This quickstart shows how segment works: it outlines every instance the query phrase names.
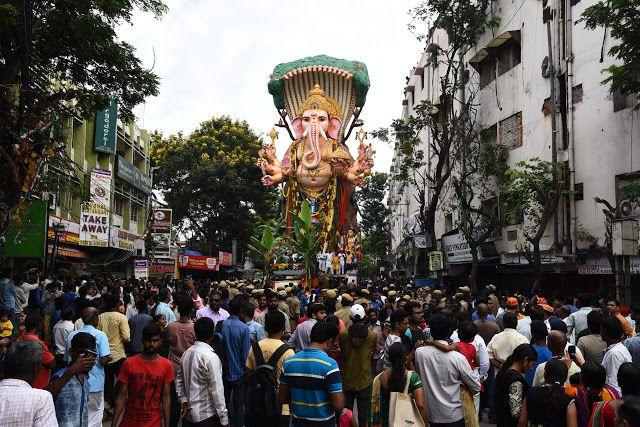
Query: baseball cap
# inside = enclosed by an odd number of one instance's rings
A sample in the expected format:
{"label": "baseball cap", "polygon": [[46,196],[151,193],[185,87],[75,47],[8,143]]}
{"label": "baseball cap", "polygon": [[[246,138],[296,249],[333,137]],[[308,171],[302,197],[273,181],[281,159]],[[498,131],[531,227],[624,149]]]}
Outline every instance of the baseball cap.
{"label": "baseball cap", "polygon": [[357,319],[355,320],[364,319],[365,317],[365,311],[362,305],[358,304],[355,304],[351,307],[350,314],[351,319]]}

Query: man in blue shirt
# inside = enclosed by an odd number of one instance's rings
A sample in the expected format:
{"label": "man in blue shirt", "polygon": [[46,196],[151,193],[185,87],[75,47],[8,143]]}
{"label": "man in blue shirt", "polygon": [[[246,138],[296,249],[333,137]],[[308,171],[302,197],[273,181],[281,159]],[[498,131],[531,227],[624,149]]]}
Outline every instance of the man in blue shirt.
{"label": "man in blue shirt", "polygon": [[226,371],[224,380],[225,396],[225,401],[230,402],[231,395],[233,404],[228,407],[231,424],[241,426],[244,422],[244,388],[243,383],[245,372],[244,367],[248,356],[250,345],[250,331],[246,323],[253,316],[247,316],[244,306],[247,304],[242,298],[235,298],[230,301],[228,310],[230,315],[222,324],[222,332],[224,344],[226,352]]}
{"label": "man in blue shirt", "polygon": [[245,304],[243,307],[247,320],[246,324],[249,329],[250,333],[250,342],[258,342],[266,338],[265,328],[262,325],[253,320],[254,309],[252,304]]}
{"label": "man in blue shirt", "polygon": [[71,364],[53,374],[49,385],[46,389],[51,392],[54,402],[58,424],[63,427],[89,426],[88,405],[90,390],[88,374],[95,364],[96,338],[85,332],[75,333],[69,351],[71,359]]}
{"label": "man in blue shirt", "polygon": [[336,361],[327,355],[338,333],[338,329],[334,324],[322,322],[314,324],[310,336],[311,342],[309,346],[285,361],[283,365],[283,372],[280,379],[279,398],[281,404],[289,403],[292,418],[291,425],[296,426],[312,425],[322,427],[337,426],[336,412],[340,412],[345,406],[345,400],[342,388],[342,382],[339,368]]}
{"label": "man in blue shirt", "polygon": [[67,344],[65,358],[67,362],[71,361],[70,349],[72,348],[72,340],[75,335],[81,332],[85,332],[93,336],[96,341],[96,350],[97,355],[95,363],[88,376],[89,389],[88,410],[88,426],[92,427],[96,426],[101,427],[104,408],[104,386],[105,378],[104,367],[110,362],[111,358],[108,339],[105,333],[97,329],[99,311],[93,307],[87,307],[83,309],[82,316],[84,324],[83,328],[70,333],[67,338]]}
{"label": "man in blue shirt", "polygon": [[176,321],[175,315],[169,304],[171,297],[169,289],[165,287],[159,290],[158,297],[159,301],[155,308],[155,315],[162,315],[165,317],[167,325]]}
{"label": "man in blue shirt", "polygon": [[7,310],[11,321],[15,325],[19,324],[17,321],[18,317],[15,312],[16,300],[16,296],[15,287],[11,280],[12,269],[5,269],[0,277],[0,310]]}

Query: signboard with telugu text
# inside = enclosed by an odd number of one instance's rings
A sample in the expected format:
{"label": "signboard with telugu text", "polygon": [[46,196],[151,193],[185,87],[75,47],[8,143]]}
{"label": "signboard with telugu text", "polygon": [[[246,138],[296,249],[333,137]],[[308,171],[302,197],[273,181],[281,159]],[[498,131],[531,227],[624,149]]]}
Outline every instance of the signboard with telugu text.
{"label": "signboard with telugu text", "polygon": [[149,277],[149,264],[148,260],[135,260],[134,263],[134,275],[136,279],[140,279]]}

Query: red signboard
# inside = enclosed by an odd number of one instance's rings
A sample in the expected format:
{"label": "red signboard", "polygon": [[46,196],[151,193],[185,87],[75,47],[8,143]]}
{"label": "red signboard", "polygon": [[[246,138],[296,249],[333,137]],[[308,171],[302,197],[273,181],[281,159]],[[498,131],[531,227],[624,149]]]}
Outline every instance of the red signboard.
{"label": "red signboard", "polygon": [[178,264],[180,268],[214,271],[218,271],[218,258],[214,257],[206,256],[184,255],[180,255],[178,258]]}
{"label": "red signboard", "polygon": [[219,264],[222,266],[231,266],[232,264],[232,253],[230,253],[219,251]]}

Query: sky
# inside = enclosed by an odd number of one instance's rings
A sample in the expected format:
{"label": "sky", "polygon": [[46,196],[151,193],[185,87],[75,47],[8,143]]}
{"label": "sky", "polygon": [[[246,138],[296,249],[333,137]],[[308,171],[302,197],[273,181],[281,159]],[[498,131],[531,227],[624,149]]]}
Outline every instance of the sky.
{"label": "sky", "polygon": [[[277,64],[319,54],[365,62],[372,83],[361,118],[365,120],[364,130],[368,131],[391,125],[391,121],[401,115],[405,78],[419,59],[423,46],[407,28],[410,18],[408,13],[416,0],[325,0],[321,2],[278,0],[164,0],[170,10],[158,20],[148,13],[137,12],[131,24],[122,24],[118,31],[119,38],[133,45],[145,67],[150,68],[160,77],[160,95],[149,99],[135,110],[139,126],[151,130],[161,130],[165,135],[182,131],[189,134],[202,122],[214,116],[228,115],[236,119],[246,120],[257,133],[267,133],[279,117],[267,89],[268,76]],[[388,171],[393,151],[386,143],[373,141],[376,152],[376,171]],[[277,143],[279,153],[285,150],[290,141],[285,130],[277,128],[281,135]],[[351,152],[356,155],[355,142],[352,135]]]}

